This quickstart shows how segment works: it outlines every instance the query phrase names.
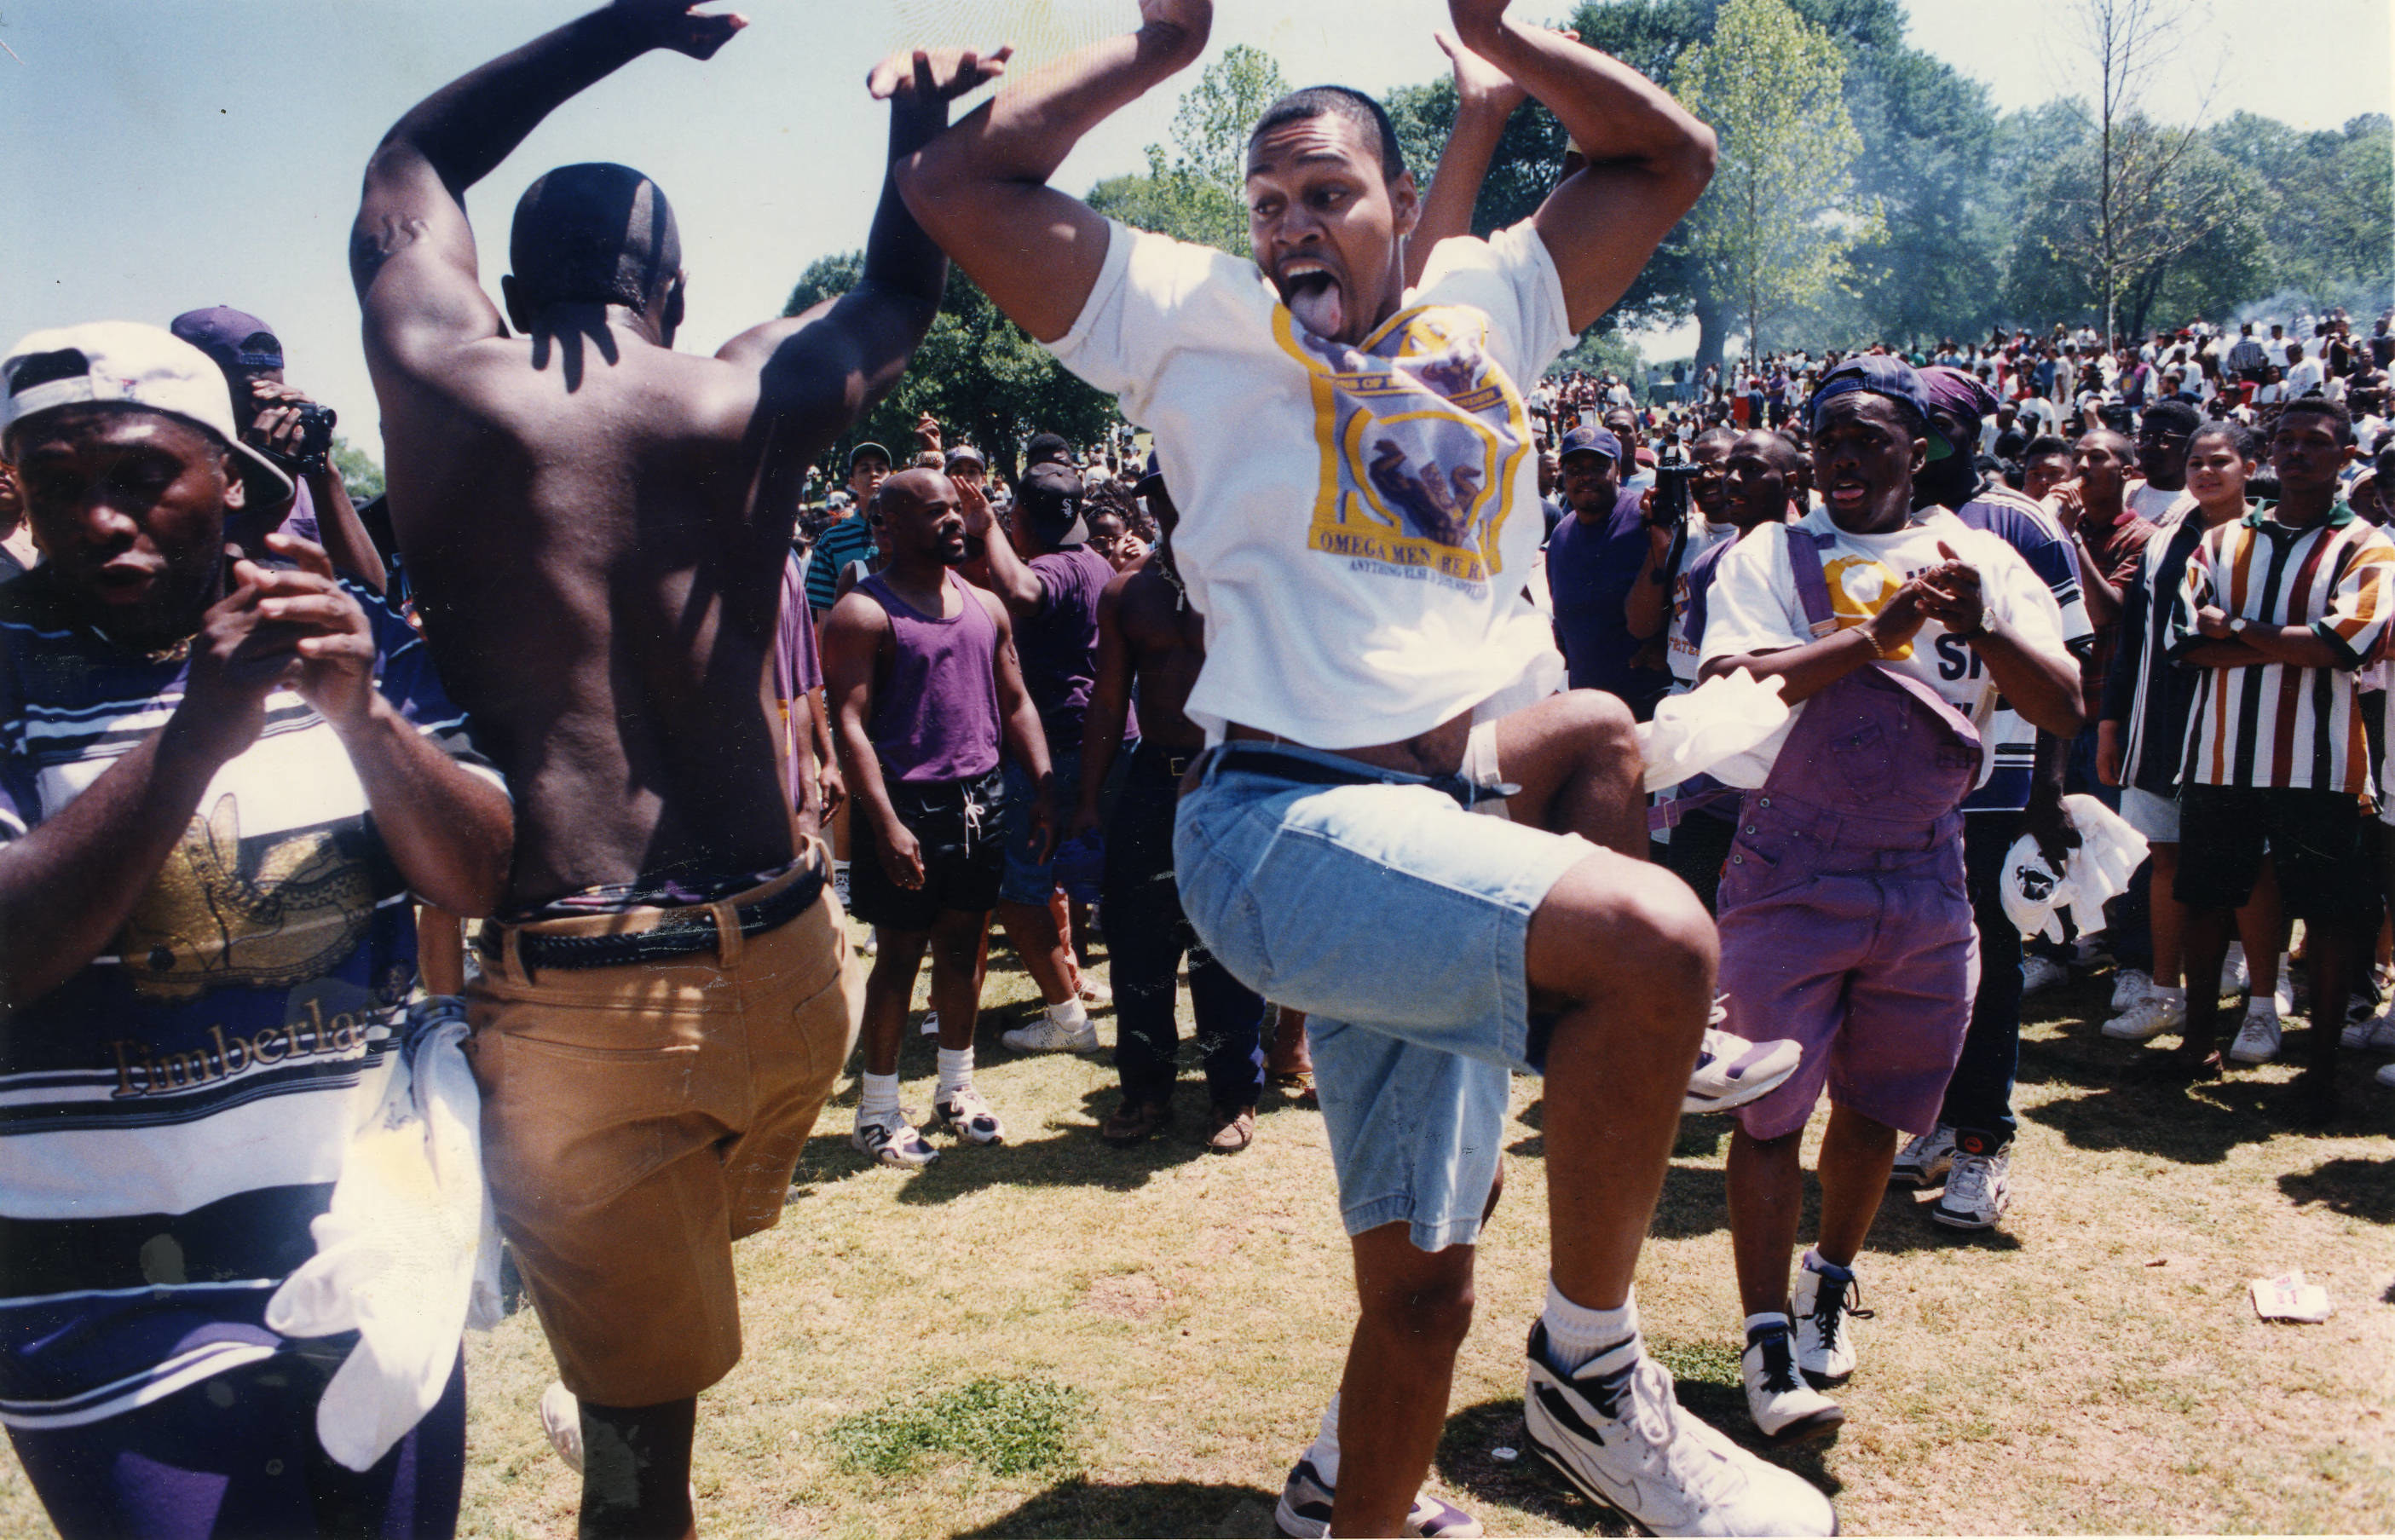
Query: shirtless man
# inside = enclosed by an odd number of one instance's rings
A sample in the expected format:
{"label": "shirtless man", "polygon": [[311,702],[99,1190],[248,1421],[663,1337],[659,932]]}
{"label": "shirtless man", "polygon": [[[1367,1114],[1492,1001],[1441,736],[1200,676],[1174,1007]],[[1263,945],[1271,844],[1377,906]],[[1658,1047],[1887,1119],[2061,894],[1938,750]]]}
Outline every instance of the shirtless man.
{"label": "shirtless man", "polygon": [[[1442,241],[1411,290],[1402,262],[1422,203],[1383,109],[1336,86],[1300,93],[1267,109],[1246,147],[1251,262],[1111,223],[1047,183],[1076,143],[1109,115],[1198,59],[1211,25],[1209,0],[1141,0],[1142,29],[1073,53],[965,120],[897,171],[908,205],[1002,310],[1154,432],[1183,514],[1175,551],[1207,627],[1207,660],[1185,708],[1210,739],[1176,809],[1176,873],[1193,929],[1237,978],[1306,1012],[1363,1310],[1343,1381],[1330,1533],[1400,1534],[1442,1429],[1514,1068],[1543,1073],[1552,1242],[1548,1304],[1528,1349],[1527,1436],[1578,1487],[1655,1532],[1830,1533],[1828,1500],[1678,1409],[1669,1374],[1643,1350],[1631,1286],[1714,996],[1714,929],[1686,885],[1647,862],[1643,777],[1630,712],[1615,698],[1580,691],[1475,724],[1475,711],[1553,663],[1545,621],[1519,594],[1540,538],[1529,415],[1519,392],[1615,302],[1711,178],[1714,136],[1657,87],[1608,56],[1508,20],[1503,0],[1449,0],[1457,38],[1549,107],[1592,158],[1528,220],[1488,240]],[[1390,439],[1415,485],[1436,478],[1467,504],[1452,528],[1425,529],[1388,500]],[[1511,820],[1471,816],[1467,806],[1502,797]]]}
{"label": "shirtless man", "polygon": [[[709,359],[671,350],[684,306],[679,237],[664,193],[640,173],[616,165],[562,166],[534,182],[516,209],[504,291],[513,332],[481,289],[463,197],[560,104],[652,49],[709,59],[746,20],[692,14],[687,0],[618,0],[467,74],[408,112],[370,159],[351,255],[390,454],[390,507],[434,652],[518,800],[518,834],[499,924],[483,930],[484,979],[472,1002],[489,1171],[500,1213],[570,1391],[580,1398],[585,1533],[680,1534],[691,1530],[687,1475],[696,1396],[737,1362],[740,1332],[728,1243],[776,1221],[794,1160],[845,1058],[853,1031],[844,930],[816,852],[799,850],[763,701],[784,560],[806,467],[897,379],[936,310],[946,260],[885,189],[858,285],[810,311],[743,333]],[[907,155],[944,127],[949,100],[1003,67],[969,54],[922,59],[890,84],[893,158]]]}

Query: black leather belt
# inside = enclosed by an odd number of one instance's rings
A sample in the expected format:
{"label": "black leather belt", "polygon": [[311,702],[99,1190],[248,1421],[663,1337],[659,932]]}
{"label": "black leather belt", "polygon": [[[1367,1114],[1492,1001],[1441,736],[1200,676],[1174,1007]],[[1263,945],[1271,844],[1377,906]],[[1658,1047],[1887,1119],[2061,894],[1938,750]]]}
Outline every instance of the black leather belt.
{"label": "black leather belt", "polygon": [[1337,763],[1326,763],[1313,751],[1306,754],[1289,753],[1275,744],[1235,739],[1217,748],[1223,767],[1304,783],[1320,785],[1368,784],[1425,785],[1451,797],[1468,811],[1478,802],[1501,800],[1519,793],[1520,786],[1501,783],[1482,785],[1457,773],[1433,777],[1383,768],[1336,757]]}
{"label": "black leather belt", "polygon": [[[623,934],[579,936],[519,932],[515,942],[520,962],[527,971],[544,968],[583,969],[630,966],[684,956],[713,948],[719,943],[719,930],[710,911],[695,909],[652,929]],[[809,910],[818,902],[826,885],[825,872],[819,867],[801,873],[781,890],[734,911],[739,934],[748,938],[779,928]],[[504,942],[496,926],[483,930],[483,950],[494,953]]]}

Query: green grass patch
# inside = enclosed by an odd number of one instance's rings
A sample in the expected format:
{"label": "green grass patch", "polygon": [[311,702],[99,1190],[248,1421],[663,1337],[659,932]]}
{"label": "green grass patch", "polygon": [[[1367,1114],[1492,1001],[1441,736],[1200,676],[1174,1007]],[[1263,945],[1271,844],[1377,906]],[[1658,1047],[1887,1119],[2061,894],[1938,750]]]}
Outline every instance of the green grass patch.
{"label": "green grass patch", "polygon": [[1676,1381],[1714,1384],[1742,1390],[1741,1355],[1744,1344],[1706,1338],[1693,1339],[1647,1337],[1647,1344],[1651,1352],[1671,1372]]}
{"label": "green grass patch", "polygon": [[999,1477],[1056,1470],[1074,1463],[1076,1435],[1088,1415],[1087,1398],[1072,1389],[1041,1378],[984,1378],[929,1398],[915,1398],[846,1417],[831,1425],[825,1434],[840,1468],[885,1479],[905,1474],[927,1455],[938,1454],[967,1459]]}

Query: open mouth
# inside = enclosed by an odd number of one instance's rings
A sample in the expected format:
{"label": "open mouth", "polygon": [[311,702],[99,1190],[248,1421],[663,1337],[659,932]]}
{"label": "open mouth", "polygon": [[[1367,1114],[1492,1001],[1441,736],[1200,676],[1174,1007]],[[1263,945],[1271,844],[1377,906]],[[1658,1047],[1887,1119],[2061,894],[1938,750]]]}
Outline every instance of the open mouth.
{"label": "open mouth", "polygon": [[1869,488],[1863,481],[1853,480],[1840,480],[1830,484],[1824,494],[1825,499],[1834,506],[1842,507],[1860,507],[1869,499]]}
{"label": "open mouth", "polygon": [[1284,304],[1307,330],[1319,337],[1334,337],[1343,329],[1346,317],[1343,286],[1326,265],[1311,259],[1300,259],[1284,264],[1278,272],[1278,284]]}

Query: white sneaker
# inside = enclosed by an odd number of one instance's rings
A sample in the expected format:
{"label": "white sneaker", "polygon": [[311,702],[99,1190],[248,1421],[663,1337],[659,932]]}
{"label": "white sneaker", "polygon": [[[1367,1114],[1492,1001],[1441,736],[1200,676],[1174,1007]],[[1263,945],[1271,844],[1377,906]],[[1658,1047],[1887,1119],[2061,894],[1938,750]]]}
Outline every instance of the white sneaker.
{"label": "white sneaker", "polygon": [[584,1442],[579,1418],[577,1399],[559,1382],[553,1382],[541,1396],[538,1405],[538,1416],[544,1431],[562,1460],[576,1473],[581,1472],[584,1466]]}
{"label": "white sneaker", "polygon": [[2282,1046],[2281,1014],[2269,1004],[2256,1001],[2248,1009],[2234,1039],[2225,1056],[2233,1062],[2248,1065],[2265,1064],[2276,1057]]}
{"label": "white sneaker", "polygon": [[1077,996],[1087,1006],[1099,1006],[1111,1003],[1114,997],[1110,986],[1084,968],[1079,975]]}
{"label": "white sneaker", "polygon": [[1756,1099],[1779,1086],[1794,1073],[1802,1060],[1802,1045],[1793,1040],[1747,1041],[1713,1026],[1705,1030],[1700,1054],[1684,1094],[1683,1113],[1727,1111]]}
{"label": "white sneaker", "polygon": [[1101,1046],[1095,1024],[1082,1012],[1077,1020],[1058,1020],[1056,1007],[1051,1007],[1027,1025],[1002,1033],[1000,1041],[1009,1048],[1025,1053],[1054,1051],[1092,1052]]}
{"label": "white sneaker", "polygon": [[2395,1088],[2395,1061],[2382,1066],[2375,1073],[2374,1078],[2378,1085]]}
{"label": "white sneaker", "polygon": [[2340,1033],[2340,1044],[2343,1048],[2364,1050],[2395,1050],[2395,1007],[2390,1007],[2388,1011],[2349,1024]]}
{"label": "white sneaker", "polygon": [[2150,975],[2144,969],[2128,968],[2122,971],[2116,980],[2110,1003],[2115,1012],[2131,1009],[2154,988]]}
{"label": "white sneaker", "polygon": [[974,1144],[988,1145],[1001,1143],[1005,1138],[1002,1124],[985,1097],[973,1085],[961,1087],[946,1099],[934,1099],[933,1106],[935,1123]]}
{"label": "white sneaker", "polygon": [[1927,1216],[1933,1222],[1959,1230],[1982,1231],[1993,1228],[2008,1206],[2009,1146],[1986,1151],[1969,1148],[1973,1140],[1967,1139],[1958,1147],[1946,1189]]}
{"label": "white sneaker", "polygon": [[1835,1513],[1828,1498],[1807,1481],[1751,1454],[1677,1404],[1671,1375],[1644,1352],[1635,1337],[1599,1355],[1568,1375],[1550,1366],[1543,1323],[1533,1325],[1528,1343],[1524,1421],[1531,1451],[1590,1499],[1621,1512],[1648,1533],[1661,1535],[1824,1535],[1836,1533]]}
{"label": "white sneaker", "polygon": [[937,1158],[938,1152],[925,1141],[905,1111],[868,1117],[860,1111],[851,1138],[853,1148],[874,1157],[880,1164],[902,1169],[921,1169]]}
{"label": "white sneaker", "polygon": [[2183,1024],[2185,1018],[2184,992],[2155,990],[2120,1015],[2106,1021],[2100,1029],[2103,1035],[2118,1040],[2143,1042]]}
{"label": "white sneaker", "polygon": [[1912,1138],[1897,1155],[1891,1173],[1891,1182],[1916,1188],[1936,1186],[1952,1166],[1954,1152],[1954,1128],[1941,1123],[1932,1130]]}
{"label": "white sneaker", "polygon": [[2296,1013],[2291,959],[2283,953],[2280,962],[2278,979],[2274,988],[2271,1003],[2277,1015],[2283,1018]]}
{"label": "white sneaker", "polygon": [[937,1036],[939,1029],[939,1016],[937,1010],[926,1011],[919,1030],[919,1035]]}
{"label": "white sneaker", "polygon": [[1837,1403],[1813,1389],[1797,1371],[1792,1339],[1786,1323],[1758,1326],[1749,1331],[1741,1362],[1746,1398],[1753,1421],[1769,1444],[1779,1447],[1834,1437],[1844,1422],[1844,1413]]}
{"label": "white sneaker", "polygon": [[2024,996],[2069,982],[2070,974],[2065,967],[2041,956],[2031,956],[2021,964]]}
{"label": "white sneaker", "polygon": [[[1844,1281],[1834,1280],[1817,1269],[1815,1255],[1808,1251],[1799,1263],[1792,1302],[1797,1366],[1816,1382],[1835,1384],[1851,1376],[1858,1361],[1853,1319],[1872,1317],[1872,1311],[1860,1308],[1859,1283],[1851,1275]],[[1948,1177],[1950,1192],[1954,1176]]]}
{"label": "white sneaker", "polygon": [[2242,994],[2249,988],[2250,978],[2242,942],[2231,941],[2224,957],[2219,981],[2218,993],[2223,995]]}

